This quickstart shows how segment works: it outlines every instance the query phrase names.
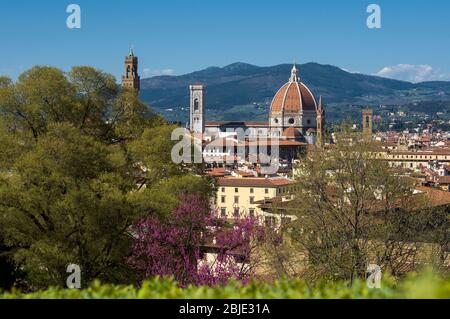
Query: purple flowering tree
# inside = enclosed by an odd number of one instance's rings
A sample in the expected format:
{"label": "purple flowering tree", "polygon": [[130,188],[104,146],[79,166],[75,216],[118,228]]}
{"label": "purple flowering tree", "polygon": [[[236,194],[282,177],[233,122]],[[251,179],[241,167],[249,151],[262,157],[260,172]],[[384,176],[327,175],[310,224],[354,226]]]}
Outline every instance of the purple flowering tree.
{"label": "purple flowering tree", "polygon": [[224,284],[232,279],[247,282],[254,274],[253,262],[256,255],[254,252],[258,242],[263,238],[263,231],[253,219],[236,220],[232,223],[216,219],[209,209],[208,203],[199,196],[184,196],[179,206],[166,218],[151,216],[141,220],[134,225],[133,232],[135,239],[128,262],[137,270],[141,279],[145,279],[153,276],[172,276],[183,286],[188,284],[203,285],[211,285]]}

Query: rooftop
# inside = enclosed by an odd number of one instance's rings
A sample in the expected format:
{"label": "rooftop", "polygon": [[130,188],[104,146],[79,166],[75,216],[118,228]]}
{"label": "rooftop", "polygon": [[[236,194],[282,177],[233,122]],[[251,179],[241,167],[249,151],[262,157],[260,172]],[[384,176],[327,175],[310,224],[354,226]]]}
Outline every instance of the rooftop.
{"label": "rooftop", "polygon": [[227,177],[218,179],[217,186],[244,187],[265,187],[270,188],[287,186],[296,184],[295,181],[284,178],[228,178]]}

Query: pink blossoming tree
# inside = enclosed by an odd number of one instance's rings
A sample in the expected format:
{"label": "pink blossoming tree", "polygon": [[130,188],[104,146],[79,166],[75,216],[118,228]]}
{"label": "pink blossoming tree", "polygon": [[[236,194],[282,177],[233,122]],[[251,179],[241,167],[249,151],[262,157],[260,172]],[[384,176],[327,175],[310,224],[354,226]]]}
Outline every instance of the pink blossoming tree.
{"label": "pink blossoming tree", "polygon": [[133,234],[135,238],[129,262],[138,272],[142,280],[154,276],[173,276],[183,286],[190,284],[199,285],[213,285],[224,284],[232,279],[247,282],[254,274],[254,264],[256,245],[263,237],[264,232],[256,223],[254,219],[247,219],[237,220],[230,224],[223,220],[216,219],[209,209],[208,203],[199,196],[184,196],[179,206],[166,218],[150,216],[137,222],[133,228]]}

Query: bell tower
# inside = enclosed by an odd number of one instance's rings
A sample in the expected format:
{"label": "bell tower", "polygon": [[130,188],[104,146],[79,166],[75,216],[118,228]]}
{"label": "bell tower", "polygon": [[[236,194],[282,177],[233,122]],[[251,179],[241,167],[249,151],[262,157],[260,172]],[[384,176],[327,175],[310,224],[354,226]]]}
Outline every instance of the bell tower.
{"label": "bell tower", "polygon": [[126,56],[125,61],[125,73],[123,77],[122,78],[122,86],[124,87],[134,89],[139,95],[140,89],[140,77],[138,73],[138,59],[134,54],[133,49],[130,49],[130,53]]}
{"label": "bell tower", "polygon": [[204,115],[205,103],[204,96],[205,86],[197,84],[198,85],[190,85],[190,131],[197,134],[203,134],[205,128]]}
{"label": "bell tower", "polygon": [[323,147],[324,141],[324,136],[325,116],[325,112],[322,97],[321,95],[320,98],[318,106],[316,111],[317,113],[317,117],[316,121],[317,127],[316,145],[319,147]]}
{"label": "bell tower", "polygon": [[370,141],[372,140],[373,128],[373,110],[368,108],[367,108],[362,111],[362,122],[363,136],[366,141]]}

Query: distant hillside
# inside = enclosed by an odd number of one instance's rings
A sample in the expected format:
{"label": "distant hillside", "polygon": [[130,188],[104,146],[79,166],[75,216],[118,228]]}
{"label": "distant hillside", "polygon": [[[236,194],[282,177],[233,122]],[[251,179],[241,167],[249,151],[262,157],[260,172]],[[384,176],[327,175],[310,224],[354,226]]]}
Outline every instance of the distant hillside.
{"label": "distant hillside", "polygon": [[[207,85],[207,118],[212,119],[242,120],[266,118],[270,102],[277,90],[288,80],[292,65],[285,64],[269,67],[260,67],[243,63],[235,63],[222,68],[213,67],[181,76],[158,76],[142,80],[142,98],[154,108],[172,120],[186,121],[188,114],[187,109],[189,105],[189,84],[200,83]],[[316,96],[323,95],[325,102],[333,108],[332,116],[339,116],[339,111],[344,115],[346,111],[345,105],[406,105],[426,101],[450,101],[450,82],[426,82],[415,84],[407,82],[366,75],[347,72],[335,66],[312,63],[308,63],[299,66],[301,80],[308,85]]]}

